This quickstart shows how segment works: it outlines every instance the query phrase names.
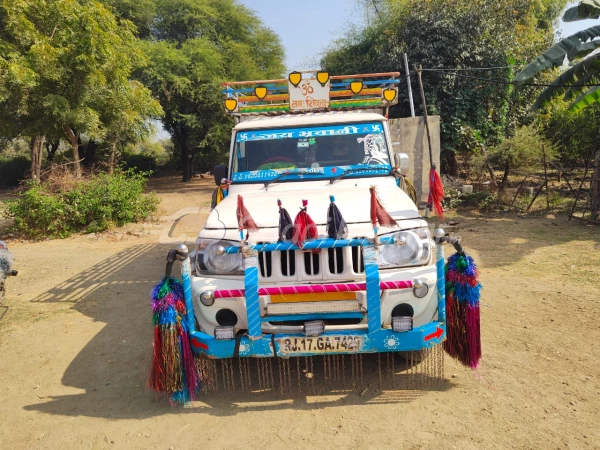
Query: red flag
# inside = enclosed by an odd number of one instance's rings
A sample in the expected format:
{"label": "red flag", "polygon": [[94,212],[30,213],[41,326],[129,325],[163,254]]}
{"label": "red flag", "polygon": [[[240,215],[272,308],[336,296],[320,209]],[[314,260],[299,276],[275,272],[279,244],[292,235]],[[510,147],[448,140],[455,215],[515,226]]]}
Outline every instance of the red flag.
{"label": "red flag", "polygon": [[397,226],[397,222],[393,219],[381,204],[377,197],[375,187],[370,187],[371,197],[371,209],[370,213],[371,217],[371,221],[374,228],[377,227],[377,223],[382,226],[386,227],[390,227]]}
{"label": "red flag", "polygon": [[441,179],[434,166],[430,172],[429,181],[430,187],[428,203],[432,208],[436,215],[440,217],[440,219],[444,219],[443,213],[442,202],[445,196],[445,195]]}
{"label": "red flag", "polygon": [[313,239],[317,237],[317,229],[314,222],[307,213],[307,200],[303,200],[303,207],[297,215],[294,221],[294,234],[291,240],[301,249],[306,239]]}
{"label": "red flag", "polygon": [[254,221],[250,214],[244,205],[242,196],[238,195],[238,201],[236,213],[238,222],[238,228],[240,231],[244,229],[254,231],[258,231],[258,227]]}

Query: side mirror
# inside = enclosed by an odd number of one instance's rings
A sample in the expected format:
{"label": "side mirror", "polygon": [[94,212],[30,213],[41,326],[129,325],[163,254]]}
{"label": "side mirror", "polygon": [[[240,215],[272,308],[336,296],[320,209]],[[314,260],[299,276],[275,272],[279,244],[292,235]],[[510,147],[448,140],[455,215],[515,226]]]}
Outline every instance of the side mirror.
{"label": "side mirror", "polygon": [[226,165],[217,165],[214,170],[214,176],[215,184],[220,187],[221,181],[223,178],[227,178],[228,174],[228,166]]}
{"label": "side mirror", "polygon": [[408,174],[409,166],[409,156],[405,153],[397,153],[395,154],[394,155],[394,161],[395,165],[399,170],[401,174],[406,175]]}

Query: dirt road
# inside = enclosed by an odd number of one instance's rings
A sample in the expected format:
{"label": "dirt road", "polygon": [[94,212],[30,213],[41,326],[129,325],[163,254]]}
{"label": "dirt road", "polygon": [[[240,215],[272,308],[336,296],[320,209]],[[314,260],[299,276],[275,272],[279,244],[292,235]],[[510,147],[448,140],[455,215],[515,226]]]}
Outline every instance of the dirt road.
{"label": "dirt road", "polygon": [[9,280],[8,311],[0,324],[0,448],[5,449],[229,449],[334,448],[338,449],[393,448],[411,449],[600,448],[600,344],[600,229],[551,218],[528,219],[509,217],[486,218],[475,215],[452,216],[468,250],[479,263],[484,287],[482,302],[483,363],[478,372],[471,372],[446,357],[446,382],[442,390],[379,392],[374,386],[362,397],[358,392],[313,396],[302,395],[245,397],[238,403],[230,396],[202,398],[189,408],[174,407],[144,387],[151,354],[151,322],[148,293],[164,269],[164,258],[172,240],[193,239],[205,218],[212,185],[203,179],[184,185],[173,179],[159,179],[150,186],[160,192],[163,219],[157,223],[137,224],[107,234],[33,243],[9,242],[18,264],[19,277]]}

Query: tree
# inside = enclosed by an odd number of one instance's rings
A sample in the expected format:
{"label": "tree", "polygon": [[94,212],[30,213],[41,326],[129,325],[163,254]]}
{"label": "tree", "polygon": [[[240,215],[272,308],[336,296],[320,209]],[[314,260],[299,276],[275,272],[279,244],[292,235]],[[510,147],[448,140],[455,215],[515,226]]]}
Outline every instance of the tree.
{"label": "tree", "polygon": [[[531,120],[526,107],[532,94],[530,90],[515,94],[510,84],[513,76],[512,66],[518,61],[528,59],[551,42],[553,34],[552,22],[566,1],[562,0],[523,1],[519,0],[483,0],[475,1],[453,0],[433,0],[425,2],[416,0],[378,0],[375,4],[379,13],[369,26],[356,36],[349,36],[337,42],[325,55],[321,63],[323,68],[334,74],[345,74],[404,70],[403,53],[407,53],[410,61],[425,66],[422,75],[429,112],[441,115],[441,129],[443,168],[456,176],[457,168],[455,154],[457,150],[478,151],[481,145],[492,146],[511,136],[518,125]],[[404,117],[409,115],[409,103],[406,91],[402,86],[399,91],[399,105],[390,111],[390,117]],[[483,67],[493,68],[489,70],[469,70]],[[477,136],[474,148],[472,136]],[[474,132],[465,134],[464,129]],[[447,70],[455,68],[463,71]]]}
{"label": "tree", "polygon": [[504,171],[502,182],[499,190],[502,191],[508,186],[508,181],[510,173],[523,173],[530,174],[552,160],[555,154],[554,147],[543,139],[533,125],[518,128],[513,137],[506,139],[496,146],[490,149],[489,156],[491,162],[501,166]]}
{"label": "tree", "polygon": [[[563,100],[571,102],[569,109],[578,111],[600,100],[600,86],[592,86],[600,82],[600,53],[594,52],[600,45],[600,25],[596,25],[563,39],[556,43],[544,53],[536,58],[519,73],[515,79],[518,83],[524,83],[543,71],[562,66],[566,59],[572,63],[569,68],[561,73],[539,96],[534,104],[533,109],[537,109],[548,103],[553,97],[564,94]],[[577,5],[566,10],[563,16],[563,22],[569,22],[590,19],[598,19],[600,12],[600,0],[583,0]]]}
{"label": "tree", "polygon": [[269,29],[263,26],[256,15],[233,0],[157,0],[151,39],[145,42],[143,48],[151,63],[139,72],[140,79],[151,89],[160,102],[165,114],[162,120],[166,130],[170,132],[176,149],[181,154],[183,181],[191,181],[194,158],[201,153],[215,153],[226,147],[233,121],[224,114],[220,83],[229,79],[241,80],[280,77],[283,73],[283,50],[277,36]]}
{"label": "tree", "polygon": [[[104,5],[97,1],[56,0],[45,2],[34,0],[4,1],[0,6],[0,74],[10,82],[8,89],[0,89],[3,119],[11,117],[19,133],[33,137],[32,151],[41,156],[41,143],[45,135],[59,128],[65,134],[72,149],[75,176],[81,176],[79,149],[80,136],[86,134],[91,137],[100,138],[108,131],[102,117],[112,117],[120,113],[109,110],[122,106],[106,99],[118,100],[120,94],[128,98],[137,93],[148,102],[152,101],[145,88],[129,83],[131,73],[145,62],[144,56],[137,45],[133,25],[127,20],[118,21]],[[137,102],[139,115],[159,112],[152,104]],[[39,164],[40,160],[36,155],[34,163]]]}

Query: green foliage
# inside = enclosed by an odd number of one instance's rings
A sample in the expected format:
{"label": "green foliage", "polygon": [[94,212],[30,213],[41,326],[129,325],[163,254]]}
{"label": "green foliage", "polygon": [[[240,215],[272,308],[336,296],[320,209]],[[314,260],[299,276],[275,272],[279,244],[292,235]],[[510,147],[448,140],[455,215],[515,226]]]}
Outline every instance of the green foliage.
{"label": "green foliage", "polygon": [[[85,1],[63,0],[44,1],[34,0],[15,0],[0,3],[0,64],[0,132],[6,135],[45,136],[67,136],[77,156],[77,138],[83,133],[92,139],[106,139],[112,142],[138,138],[140,134],[147,134],[147,119],[158,116],[161,112],[159,104],[151,96],[150,91],[139,83],[129,80],[133,71],[145,64],[145,57],[138,47],[133,24],[126,20],[118,20],[104,4],[94,0]],[[79,172],[79,157],[74,157],[75,172]]]}
{"label": "green foliage", "polygon": [[[486,146],[495,145],[512,134],[515,128],[531,119],[527,110],[533,94],[531,90],[515,94],[509,83],[513,77],[512,69],[503,67],[531,58],[551,42],[553,35],[552,23],[565,1],[480,0],[476,1],[448,0],[387,0],[376,2],[380,18],[356,36],[348,36],[327,52],[322,60],[322,66],[334,75],[370,72],[394,71],[404,67],[403,56],[404,51],[413,64],[421,64],[426,68],[462,68],[501,67],[502,69],[457,73],[423,71],[423,77],[429,113],[441,115],[441,129],[442,149],[447,155],[459,150],[473,151],[482,144]],[[406,89],[400,89],[398,106],[392,109],[390,117],[407,117],[410,113]],[[476,78],[494,78],[508,83],[487,83]],[[420,105],[418,91],[415,100],[418,114]]]}
{"label": "green foliage", "polygon": [[471,207],[483,210],[488,210],[493,209],[498,202],[496,195],[490,191],[481,191],[477,192],[474,192],[470,194],[461,194],[460,199],[460,205],[466,207]]}
{"label": "green foliage", "polygon": [[578,160],[588,158],[600,148],[600,103],[591,105],[583,111],[569,111],[568,104],[559,99],[554,99],[541,116],[539,120],[542,134],[558,149],[558,159],[561,164],[568,166],[574,166]]}
{"label": "green foliage", "polygon": [[546,160],[548,163],[554,159],[555,151],[552,145],[544,140],[533,126],[525,126],[518,129],[513,137],[505,140],[497,146],[490,148],[488,155],[491,163],[503,168],[508,165],[512,173],[531,173],[543,167],[544,151]]}
{"label": "green foliage", "polygon": [[206,160],[214,153],[218,154],[228,148],[228,142],[233,121],[223,113],[222,98],[220,83],[227,79],[243,80],[279,77],[283,75],[283,49],[277,36],[269,29],[263,26],[257,16],[234,0],[157,0],[151,40],[144,42],[143,47],[151,62],[139,73],[141,78],[159,100],[165,113],[162,125],[171,133],[176,151],[180,154],[184,173],[184,180],[190,180],[192,163],[197,155]]}
{"label": "green foliage", "polygon": [[144,194],[143,192],[148,174],[128,171],[97,175],[86,181],[79,181],[69,188],[56,192],[47,184],[30,183],[27,190],[21,193],[17,199],[8,201],[5,216],[14,219],[14,230],[28,237],[35,238],[57,237],[64,238],[78,231],[91,232],[103,231],[114,225],[120,226],[132,222],[143,220],[157,209],[158,199],[155,194]]}
{"label": "green foliage", "polygon": [[125,169],[130,169],[136,172],[140,172],[155,173],[158,167],[156,159],[153,156],[144,154],[133,154],[127,155],[123,158],[123,164],[122,164]]}
{"label": "green foliage", "polygon": [[28,171],[30,168],[31,162],[28,157],[22,156],[12,156],[0,155],[0,187],[9,187],[18,185],[20,181],[24,180]]}
{"label": "green foliage", "polygon": [[[600,93],[597,86],[592,85],[600,83],[600,60],[597,53],[593,53],[600,45],[600,25],[596,25],[567,37],[554,44],[545,52],[536,58],[516,76],[516,81],[524,82],[529,80],[540,72],[553,68],[561,67],[566,59],[572,62],[585,58],[559,75],[545,91],[539,96],[532,109],[538,109],[545,105],[554,97],[564,94],[563,100],[572,102],[570,108],[577,111],[600,101]],[[582,0],[577,5],[570,8],[563,14],[563,21],[569,22],[592,18],[598,19],[600,12],[600,0]]]}

